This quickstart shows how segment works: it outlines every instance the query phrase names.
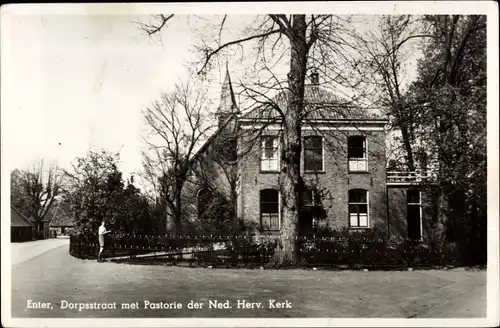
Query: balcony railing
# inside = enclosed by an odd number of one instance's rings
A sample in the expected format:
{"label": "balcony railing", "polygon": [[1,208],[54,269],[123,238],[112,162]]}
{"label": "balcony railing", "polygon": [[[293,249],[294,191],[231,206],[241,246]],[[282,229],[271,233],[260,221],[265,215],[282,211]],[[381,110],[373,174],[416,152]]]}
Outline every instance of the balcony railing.
{"label": "balcony railing", "polygon": [[411,184],[416,183],[414,184],[423,183],[429,181],[431,177],[431,173],[428,171],[388,171],[386,180],[388,184]]}

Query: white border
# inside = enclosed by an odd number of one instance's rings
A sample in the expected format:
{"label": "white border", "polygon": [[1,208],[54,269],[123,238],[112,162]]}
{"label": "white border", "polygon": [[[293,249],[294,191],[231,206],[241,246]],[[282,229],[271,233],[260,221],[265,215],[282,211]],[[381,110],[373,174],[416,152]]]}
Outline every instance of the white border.
{"label": "white border", "polygon": [[246,15],[279,12],[285,14],[294,14],[298,12],[308,14],[317,14],[323,12],[334,12],[338,15],[363,14],[367,15],[386,14],[487,14],[496,17],[497,4],[493,1],[386,1],[382,2],[374,1],[361,1],[354,3],[347,1],[330,2],[316,1],[304,1],[300,2],[250,2],[245,4],[232,2],[218,2],[210,3],[200,2],[168,3],[94,3],[60,4],[51,3],[43,4],[9,4],[2,7],[2,14],[27,14],[86,15],[90,14],[101,15],[141,15],[156,14],[160,12],[167,12],[177,14],[242,14]]}
{"label": "white border", "polygon": [[[159,4],[22,4],[9,4],[1,7],[1,105],[2,127],[1,131],[2,189],[2,251],[2,323],[6,326],[39,327],[43,326],[60,327],[116,327],[129,326],[144,327],[189,326],[211,327],[216,326],[239,326],[243,327],[256,326],[288,326],[292,327],[315,326],[355,326],[394,327],[398,326],[421,327],[453,326],[457,327],[494,326],[499,324],[499,293],[498,288],[499,270],[498,255],[499,251],[498,188],[499,183],[498,144],[498,3],[491,1],[425,1],[387,2],[296,2],[291,5],[282,2],[276,3],[187,3]],[[13,78],[8,64],[11,59],[9,55],[10,34],[9,16],[21,14],[68,14],[75,15],[94,14],[109,15],[124,14],[143,15],[161,12],[169,12],[179,14],[254,14],[268,12],[317,14],[324,11],[334,12],[339,15],[346,14],[460,14],[487,14],[488,70],[487,84],[488,104],[488,246],[487,318],[483,319],[338,319],[326,318],[294,319],[245,318],[227,319],[187,318],[175,319],[10,319],[11,277],[9,231],[9,208],[8,203],[10,192],[9,176],[10,168],[4,153],[5,145],[9,144],[8,110],[11,110],[9,95],[9,78]]]}

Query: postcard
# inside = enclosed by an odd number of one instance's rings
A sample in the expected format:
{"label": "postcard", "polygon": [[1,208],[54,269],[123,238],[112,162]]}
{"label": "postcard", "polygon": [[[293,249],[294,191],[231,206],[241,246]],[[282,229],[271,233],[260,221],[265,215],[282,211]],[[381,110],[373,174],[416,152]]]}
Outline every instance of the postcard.
{"label": "postcard", "polygon": [[367,2],[297,2],[121,4],[9,4],[1,7],[2,192],[2,324],[7,327],[93,327],[376,326],[490,327],[499,326],[498,248],[498,6],[491,1]]}

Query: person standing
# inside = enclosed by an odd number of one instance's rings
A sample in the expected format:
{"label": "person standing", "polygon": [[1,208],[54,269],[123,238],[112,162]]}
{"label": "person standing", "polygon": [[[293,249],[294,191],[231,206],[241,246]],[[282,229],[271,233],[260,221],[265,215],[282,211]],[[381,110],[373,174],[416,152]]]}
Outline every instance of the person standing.
{"label": "person standing", "polygon": [[100,262],[101,262],[101,256],[104,250],[105,242],[104,236],[111,231],[107,230],[106,231],[105,222],[106,221],[102,221],[101,225],[99,227],[98,232],[99,244],[100,248],[97,261]]}

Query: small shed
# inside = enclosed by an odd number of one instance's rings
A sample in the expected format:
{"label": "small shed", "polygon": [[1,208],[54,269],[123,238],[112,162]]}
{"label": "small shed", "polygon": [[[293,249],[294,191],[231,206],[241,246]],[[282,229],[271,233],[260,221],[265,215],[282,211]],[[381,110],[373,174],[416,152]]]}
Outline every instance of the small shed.
{"label": "small shed", "polygon": [[18,210],[15,207],[11,205],[11,242],[18,242],[29,241],[33,240],[33,226],[31,222]]}

